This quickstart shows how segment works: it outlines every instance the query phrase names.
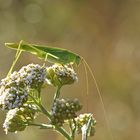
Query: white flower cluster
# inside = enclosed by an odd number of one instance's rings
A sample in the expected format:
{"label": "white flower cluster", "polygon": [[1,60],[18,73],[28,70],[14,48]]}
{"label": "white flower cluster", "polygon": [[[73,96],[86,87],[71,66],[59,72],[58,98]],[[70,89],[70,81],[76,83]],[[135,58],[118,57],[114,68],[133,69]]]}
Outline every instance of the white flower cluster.
{"label": "white flower cluster", "polygon": [[17,111],[19,111],[19,109],[17,108],[13,109],[12,109],[8,111],[5,121],[3,125],[4,130],[7,135],[8,131],[8,130],[10,126],[11,122],[12,119],[17,115]]}
{"label": "white flower cluster", "polygon": [[22,106],[23,103],[27,101],[28,96],[28,92],[26,88],[21,88],[17,89],[17,87],[12,87],[5,89],[3,93],[1,94],[0,99],[0,104],[3,110],[4,109],[8,109],[8,110],[18,107]]}
{"label": "white flower cluster", "polygon": [[34,104],[29,103],[31,104],[26,104],[25,102],[24,107],[25,108],[27,108],[32,110],[33,111],[37,112],[38,110],[37,106]]}
{"label": "white flower cluster", "polygon": [[1,80],[0,87],[0,107],[2,107],[2,109],[7,109],[9,110],[18,107],[22,106],[27,100],[28,98],[28,93],[30,88],[39,89],[40,89],[42,85],[45,81],[46,75],[46,68],[41,66],[37,64],[29,64],[29,65],[22,67],[17,73],[16,71],[14,72],[9,76],[4,79]]}
{"label": "white flower cluster", "polygon": [[51,67],[49,68],[52,68],[55,72],[57,75],[64,77],[66,76],[71,77],[74,81],[78,80],[77,77],[77,75],[73,69],[68,67],[67,65],[60,65],[56,64]]}
{"label": "white flower cluster", "polygon": [[14,86],[19,86],[20,83],[21,85],[20,80],[20,76],[18,72],[14,71],[12,74],[1,80],[0,85],[2,90],[3,89],[8,88]]}
{"label": "white flower cluster", "polygon": [[87,122],[88,120],[92,115],[91,113],[83,113],[85,114],[80,114],[76,119],[76,121],[82,122],[83,124]]}
{"label": "white flower cluster", "polygon": [[12,132],[23,131],[29,123],[30,122],[31,122],[35,119],[36,115],[35,115],[38,110],[35,104],[24,104],[22,107],[18,108],[16,108],[9,110],[6,116],[5,122],[4,122],[3,126],[4,130],[6,133],[7,134],[8,132]]}
{"label": "white flower cluster", "polygon": [[20,79],[19,73],[15,71],[16,72],[14,72],[9,76],[1,80],[0,87],[1,85],[0,90],[0,105],[2,108],[3,109],[7,109],[9,110],[14,108],[19,107],[25,102],[26,102],[28,94],[27,88],[23,86],[19,79]]}
{"label": "white flower cluster", "polygon": [[59,84],[63,85],[67,84],[71,84],[78,80],[77,75],[74,70],[66,65],[53,64],[55,65],[52,66],[47,68],[47,80],[48,84],[52,84],[56,86],[58,83],[59,81]]}
{"label": "white flower cluster", "polygon": [[33,64],[28,64],[30,65],[24,66],[19,70],[20,80],[21,81],[23,81],[26,86],[28,86],[30,88],[36,88],[44,83],[46,76],[46,68],[44,67],[39,66],[41,65],[35,64],[37,65]]}
{"label": "white flower cluster", "polygon": [[86,132],[84,131],[87,131],[87,128],[89,124],[89,121],[92,121],[89,127],[90,127],[88,134],[88,136],[93,136],[95,132],[94,126],[96,125],[96,121],[94,117],[93,119],[93,114],[89,113],[84,113],[86,114],[81,114],[75,119],[77,126],[77,132],[80,133],[85,134]]}

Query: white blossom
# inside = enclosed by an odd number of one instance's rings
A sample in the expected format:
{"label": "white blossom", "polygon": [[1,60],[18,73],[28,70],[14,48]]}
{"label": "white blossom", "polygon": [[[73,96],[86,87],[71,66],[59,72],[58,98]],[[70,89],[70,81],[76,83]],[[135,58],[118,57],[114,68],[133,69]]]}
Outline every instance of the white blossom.
{"label": "white blossom", "polygon": [[4,130],[6,134],[8,133],[9,125],[11,124],[10,120],[12,120],[15,116],[17,112],[19,109],[18,108],[14,108],[16,109],[9,110],[6,117],[5,121],[3,125]]}
{"label": "white blossom", "polygon": [[37,88],[35,87],[39,86],[39,84],[43,84],[45,82],[46,74],[46,68],[44,67],[39,66],[41,65],[35,64],[30,64],[26,66],[24,66],[19,70],[20,80],[21,81],[23,81],[26,86],[33,88]]}
{"label": "white blossom", "polygon": [[22,106],[23,103],[27,101],[28,96],[28,92],[26,88],[24,89],[17,89],[13,87],[7,89],[6,88],[2,94],[1,93],[0,100],[0,104],[2,107],[2,109],[8,109],[8,110],[18,107]]}

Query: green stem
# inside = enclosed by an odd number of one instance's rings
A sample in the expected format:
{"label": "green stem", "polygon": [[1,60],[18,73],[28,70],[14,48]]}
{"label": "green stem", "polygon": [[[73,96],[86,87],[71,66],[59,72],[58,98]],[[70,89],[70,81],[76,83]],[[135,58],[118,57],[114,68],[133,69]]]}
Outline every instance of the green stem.
{"label": "green stem", "polygon": [[[54,127],[54,131],[55,130],[58,132],[68,140],[72,140],[70,136],[66,130],[60,127],[55,125]],[[44,114],[48,117],[49,120],[51,120],[51,116],[47,110],[41,105],[40,104],[40,108]]]}
{"label": "green stem", "polygon": [[51,119],[51,114],[40,104],[38,104],[38,105],[44,115],[45,114],[48,118],[50,121]]}
{"label": "green stem", "polygon": [[37,126],[41,128],[39,129],[53,129],[53,130],[58,132],[63,136],[67,139],[65,140],[72,140],[68,133],[62,128],[61,128],[57,126],[45,124],[44,124],[30,123],[29,125],[33,126]]}
{"label": "green stem", "polygon": [[56,92],[54,96],[54,103],[58,97],[59,99],[60,94],[60,90],[62,86],[57,86]]}
{"label": "green stem", "polygon": [[29,123],[29,125],[33,126],[37,126],[41,128],[39,129],[53,129],[54,128],[53,125],[43,124],[34,123]]}
{"label": "green stem", "polygon": [[47,116],[49,120],[51,120],[51,116],[49,112],[45,109],[41,103],[36,100],[33,96],[29,94],[29,95],[37,106],[40,108],[41,112]]}
{"label": "green stem", "polygon": [[38,91],[37,89],[38,93],[37,96],[38,94],[39,103],[41,103],[41,88],[39,87]]}
{"label": "green stem", "polygon": [[66,130],[58,126],[54,126],[54,129],[58,132],[63,136],[64,136],[66,140],[73,140],[69,134]]}
{"label": "green stem", "polygon": [[[76,128],[76,122],[73,118],[73,121],[74,127],[71,126],[72,130],[71,128],[72,132],[72,136],[71,134],[72,140],[76,139],[75,138],[75,134]],[[71,125],[72,125],[72,124],[71,123]]]}
{"label": "green stem", "polygon": [[[61,135],[65,137],[65,139],[69,140],[73,140],[72,139],[69,134],[66,130],[60,127],[55,125],[56,126],[52,125],[54,130],[55,130],[61,134]],[[33,96],[30,95],[30,96],[33,100],[35,104],[39,107],[42,113],[47,116],[48,119],[51,120],[51,114],[39,103],[35,100]],[[41,124],[35,124],[33,125],[40,126],[41,126]],[[48,126],[47,124],[46,129]],[[43,127],[44,129],[44,124]]]}

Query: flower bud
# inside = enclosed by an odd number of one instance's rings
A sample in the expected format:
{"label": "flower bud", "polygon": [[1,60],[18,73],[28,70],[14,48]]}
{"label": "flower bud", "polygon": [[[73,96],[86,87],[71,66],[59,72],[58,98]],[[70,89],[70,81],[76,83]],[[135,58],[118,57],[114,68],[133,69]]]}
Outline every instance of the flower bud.
{"label": "flower bud", "polygon": [[76,74],[73,69],[69,68],[67,65],[63,65],[55,64],[52,66],[47,68],[47,80],[48,84],[51,84],[55,86],[60,86],[68,84],[70,84],[74,83],[78,79]]}
{"label": "flower bud", "polygon": [[[64,121],[75,118],[77,116],[76,114],[77,110],[78,112],[82,107],[77,99],[71,100],[60,99],[56,99],[56,100],[52,108],[51,116],[52,115],[51,123],[55,125],[61,124],[61,126],[63,125]],[[78,105],[78,109],[77,107]]]}

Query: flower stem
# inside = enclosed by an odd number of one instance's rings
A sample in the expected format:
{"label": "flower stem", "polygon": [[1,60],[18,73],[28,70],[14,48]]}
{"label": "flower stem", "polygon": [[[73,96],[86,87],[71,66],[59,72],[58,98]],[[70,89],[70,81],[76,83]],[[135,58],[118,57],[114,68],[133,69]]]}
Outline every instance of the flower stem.
{"label": "flower stem", "polygon": [[[68,132],[64,129],[58,126],[54,125],[52,125],[54,130],[55,130],[61,134],[61,135],[65,137],[65,139],[70,140],[72,140]],[[47,116],[49,120],[51,120],[51,116],[49,112],[41,105],[39,106],[43,113]]]}
{"label": "flower stem", "polygon": [[[61,134],[61,135],[65,137],[65,139],[69,140],[73,140],[72,139],[68,132],[64,129],[58,126],[54,125],[50,126],[54,129],[52,130],[55,130]],[[42,113],[47,116],[48,119],[51,120],[51,114],[44,108],[42,104],[39,103],[34,99],[35,98],[30,95],[30,97],[34,100],[35,104],[39,107]],[[45,126],[45,124],[41,125],[43,124],[33,124],[31,125],[38,126],[45,128],[45,127],[48,128],[48,125]]]}
{"label": "flower stem", "polygon": [[39,104],[38,105],[44,115],[45,114],[48,118],[50,121],[51,119],[51,114],[42,106],[44,105]]}
{"label": "flower stem", "polygon": [[39,108],[41,112],[47,116],[50,121],[51,117],[51,116],[49,112],[45,109],[41,103],[36,100],[33,96],[29,94],[29,95],[34,102]]}
{"label": "flower stem", "polygon": [[39,129],[52,129],[53,127],[53,125],[43,124],[33,123],[28,124],[32,126],[37,126],[41,128]]}
{"label": "flower stem", "polygon": [[63,136],[64,136],[66,140],[72,140],[68,133],[62,128],[61,128],[57,126],[52,125],[48,124],[50,125],[46,124],[43,124],[33,123],[28,124],[32,126],[37,126],[41,128],[39,129],[53,129],[53,130],[58,132]]}
{"label": "flower stem", "polygon": [[[54,125],[53,124],[54,128],[53,126],[54,130],[55,130],[65,137],[67,140],[72,140],[70,136],[66,130],[58,126]],[[51,115],[47,112],[49,111],[45,111],[47,110],[41,105],[40,107],[42,111],[48,118],[49,119],[51,119]]]}
{"label": "flower stem", "polygon": [[56,92],[54,96],[54,103],[58,97],[59,99],[60,94],[60,90],[62,86],[57,86]]}
{"label": "flower stem", "polygon": [[[76,139],[75,138],[76,125],[76,122],[73,118],[72,122],[68,122],[71,124],[69,124],[71,129],[71,136],[72,140]],[[71,125],[74,124],[74,126]]]}
{"label": "flower stem", "polygon": [[64,129],[60,127],[56,126],[54,126],[54,129],[58,132],[63,136],[64,136],[66,140],[72,140],[72,139],[68,132]]}

